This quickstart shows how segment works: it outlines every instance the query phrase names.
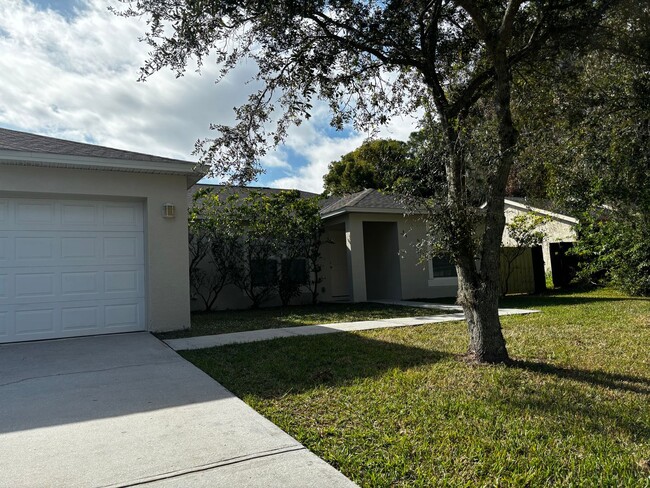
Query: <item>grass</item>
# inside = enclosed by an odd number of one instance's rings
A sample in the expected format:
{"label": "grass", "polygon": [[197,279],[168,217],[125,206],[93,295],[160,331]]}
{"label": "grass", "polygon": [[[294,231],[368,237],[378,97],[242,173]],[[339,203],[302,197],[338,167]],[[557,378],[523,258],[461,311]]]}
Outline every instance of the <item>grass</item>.
{"label": "grass", "polygon": [[284,307],[274,307],[248,310],[221,311],[210,313],[197,313],[192,315],[192,329],[158,334],[159,338],[166,339],[219,334],[264,329],[342,322],[359,321],[400,317],[427,316],[445,313],[444,311],[400,306],[386,305],[377,303],[303,305]]}
{"label": "grass", "polygon": [[477,366],[458,360],[468,342],[463,322],[310,337],[301,337],[188,352],[182,354],[320,456],[362,486],[650,486],[650,472],[644,462],[650,459],[650,301],[629,298],[609,290],[506,299],[504,306],[541,308],[542,314],[506,317],[502,321],[511,356],[517,360],[512,366]]}

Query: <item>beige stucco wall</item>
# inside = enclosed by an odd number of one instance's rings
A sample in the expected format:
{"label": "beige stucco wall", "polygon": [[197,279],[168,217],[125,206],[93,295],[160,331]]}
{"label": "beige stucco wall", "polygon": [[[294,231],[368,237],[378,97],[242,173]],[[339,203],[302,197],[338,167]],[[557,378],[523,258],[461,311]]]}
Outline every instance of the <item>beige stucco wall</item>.
{"label": "beige stucco wall", "polygon": [[[53,198],[106,199],[138,199],[145,203],[145,234],[147,262],[147,328],[151,331],[165,331],[186,328],[190,325],[186,191],[187,179],[183,176],[53,168],[41,168],[21,166],[1,166],[0,171],[0,194],[7,196],[36,198],[41,197]],[[162,206],[165,202],[176,206],[176,217],[172,219],[162,218]]]}
{"label": "beige stucco wall", "polygon": [[[538,228],[546,234],[542,246],[545,271],[547,274],[551,274],[551,268],[550,243],[565,242],[575,242],[577,237],[574,228],[576,223],[565,219],[558,215],[557,217],[552,216],[550,221],[545,223]],[[531,211],[509,205],[506,201],[505,210],[506,224],[511,223],[516,216],[528,213]],[[516,245],[514,241],[509,237],[507,227],[504,228],[502,244],[507,247],[511,247]]]}
{"label": "beige stucco wall", "polygon": [[[457,288],[456,278],[431,279],[428,261],[423,261],[415,245],[425,237],[425,223],[421,218],[414,216],[405,216],[401,214],[381,213],[350,213],[325,220],[326,227],[344,224],[346,242],[351,293],[350,300],[359,302],[367,299],[363,222],[396,222],[399,247],[399,262],[402,299],[429,298],[456,296]],[[323,246],[323,287],[322,300],[331,300],[329,289],[333,279],[328,259],[335,253],[327,244]],[[340,236],[340,230],[332,232],[332,237]],[[340,239],[332,239],[337,243]]]}
{"label": "beige stucco wall", "polygon": [[[574,242],[576,238],[574,227],[575,224],[568,221],[557,218],[550,217],[552,220],[540,226],[539,230],[543,231],[546,235],[545,242]],[[507,206],[506,204],[505,212],[506,224],[510,224],[517,215],[529,213],[529,211]],[[516,245],[509,236],[506,228],[503,235],[503,245],[508,247]]]}

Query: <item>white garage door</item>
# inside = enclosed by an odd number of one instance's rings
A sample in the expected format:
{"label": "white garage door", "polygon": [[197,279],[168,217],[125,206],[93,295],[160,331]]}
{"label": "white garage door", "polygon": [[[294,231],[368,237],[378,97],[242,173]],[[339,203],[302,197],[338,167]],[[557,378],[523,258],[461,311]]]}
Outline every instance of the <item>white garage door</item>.
{"label": "white garage door", "polygon": [[0,198],[0,343],[143,330],[145,329],[145,310],[143,204],[138,202]]}

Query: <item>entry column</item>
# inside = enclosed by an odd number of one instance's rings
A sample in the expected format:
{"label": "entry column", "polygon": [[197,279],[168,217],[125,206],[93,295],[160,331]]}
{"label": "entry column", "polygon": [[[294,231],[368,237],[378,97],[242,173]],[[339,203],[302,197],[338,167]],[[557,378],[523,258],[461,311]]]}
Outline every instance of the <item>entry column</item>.
{"label": "entry column", "polygon": [[363,225],[363,221],[353,214],[349,214],[345,222],[347,256],[350,282],[351,298],[353,302],[363,302],[367,301],[365,264]]}

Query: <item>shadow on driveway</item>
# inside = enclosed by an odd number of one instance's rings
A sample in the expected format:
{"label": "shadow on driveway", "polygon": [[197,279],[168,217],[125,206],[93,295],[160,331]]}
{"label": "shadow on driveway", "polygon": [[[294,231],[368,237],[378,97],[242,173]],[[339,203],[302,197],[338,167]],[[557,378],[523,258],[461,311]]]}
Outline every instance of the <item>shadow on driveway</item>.
{"label": "shadow on driveway", "polygon": [[160,342],[146,333],[134,333],[63,340],[13,344],[0,346],[0,433],[113,417],[229,398],[231,394],[209,378],[196,372],[193,367]]}

